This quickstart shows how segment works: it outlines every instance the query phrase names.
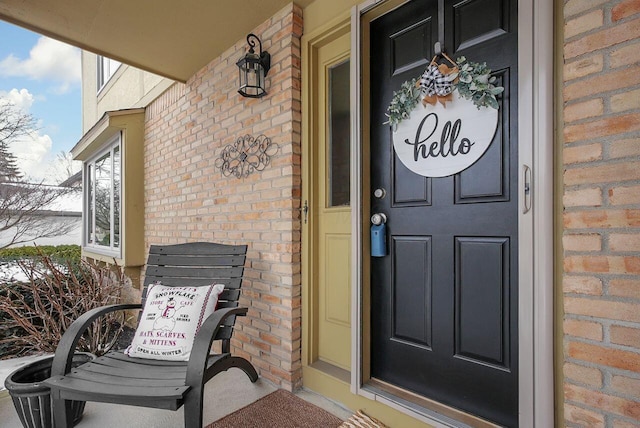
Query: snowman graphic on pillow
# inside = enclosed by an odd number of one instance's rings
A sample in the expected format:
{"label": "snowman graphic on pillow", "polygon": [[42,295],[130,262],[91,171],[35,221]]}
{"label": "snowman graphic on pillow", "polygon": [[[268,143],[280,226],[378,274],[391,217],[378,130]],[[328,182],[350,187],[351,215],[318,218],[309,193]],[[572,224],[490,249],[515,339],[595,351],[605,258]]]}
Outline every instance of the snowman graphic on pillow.
{"label": "snowman graphic on pillow", "polygon": [[176,307],[176,303],[173,297],[170,297],[166,303],[166,304],[157,306],[161,312],[160,316],[156,318],[153,326],[153,330],[173,331],[176,323],[176,313],[183,307]]}

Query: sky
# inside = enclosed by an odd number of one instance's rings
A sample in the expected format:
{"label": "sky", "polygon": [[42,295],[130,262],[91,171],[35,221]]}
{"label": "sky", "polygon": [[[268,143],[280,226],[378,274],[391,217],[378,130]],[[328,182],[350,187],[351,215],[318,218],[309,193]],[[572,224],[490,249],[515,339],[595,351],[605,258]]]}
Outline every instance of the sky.
{"label": "sky", "polygon": [[[0,102],[10,101],[27,113],[31,113],[38,123],[37,128],[30,131],[29,136],[13,142],[8,149],[16,156],[18,167],[27,180],[32,182],[54,184],[61,182],[69,175],[66,171],[70,161],[61,161],[61,152],[68,153],[82,135],[81,112],[81,69],[80,50],[76,48],[0,20]],[[74,173],[80,169],[80,164],[73,162]]]}

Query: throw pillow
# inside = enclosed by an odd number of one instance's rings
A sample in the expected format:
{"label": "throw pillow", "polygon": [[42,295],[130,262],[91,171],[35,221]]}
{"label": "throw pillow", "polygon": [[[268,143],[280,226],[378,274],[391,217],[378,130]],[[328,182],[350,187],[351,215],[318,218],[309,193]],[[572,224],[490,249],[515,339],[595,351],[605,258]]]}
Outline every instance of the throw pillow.
{"label": "throw pillow", "polygon": [[215,284],[208,286],[194,287],[166,286],[159,283],[155,283],[148,286],[147,297],[143,312],[131,344],[124,353],[132,357],[176,361],[188,361],[194,341],[196,335],[204,321],[215,310],[219,296],[224,289],[224,284]]}

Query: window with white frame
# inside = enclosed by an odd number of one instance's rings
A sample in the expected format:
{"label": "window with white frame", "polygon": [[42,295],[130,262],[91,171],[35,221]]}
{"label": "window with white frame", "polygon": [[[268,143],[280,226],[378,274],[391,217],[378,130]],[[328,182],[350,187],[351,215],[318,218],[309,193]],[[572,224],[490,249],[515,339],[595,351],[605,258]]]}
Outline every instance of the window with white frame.
{"label": "window with white frame", "polygon": [[115,254],[119,254],[121,245],[121,143],[121,137],[119,133],[110,143],[108,147],[89,161],[84,163],[86,212],[85,219],[85,246],[103,250]]}
{"label": "window with white frame", "polygon": [[97,87],[99,92],[103,87],[116,72],[121,63],[115,60],[102,56],[97,56]]}

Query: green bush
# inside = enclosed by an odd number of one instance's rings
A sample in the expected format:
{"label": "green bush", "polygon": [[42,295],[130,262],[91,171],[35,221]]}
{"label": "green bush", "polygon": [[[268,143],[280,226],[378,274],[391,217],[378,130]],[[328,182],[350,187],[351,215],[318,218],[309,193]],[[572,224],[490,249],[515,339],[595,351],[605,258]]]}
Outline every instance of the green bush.
{"label": "green bush", "polygon": [[57,261],[79,262],[81,255],[81,249],[79,245],[66,245],[52,246],[28,246],[11,248],[7,248],[0,250],[0,261],[10,261],[36,257],[41,256],[47,256]]}

